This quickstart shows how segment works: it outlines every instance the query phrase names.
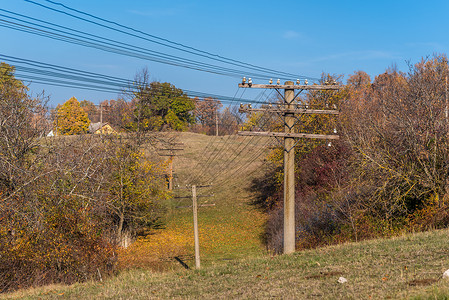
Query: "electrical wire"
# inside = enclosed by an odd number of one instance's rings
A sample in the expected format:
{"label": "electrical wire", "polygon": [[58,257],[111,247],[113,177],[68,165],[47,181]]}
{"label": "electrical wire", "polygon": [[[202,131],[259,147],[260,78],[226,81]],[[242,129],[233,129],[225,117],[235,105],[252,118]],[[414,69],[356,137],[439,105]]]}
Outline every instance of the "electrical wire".
{"label": "electrical wire", "polygon": [[225,63],[260,71],[267,72],[274,74],[281,74],[289,78],[294,77],[315,80],[319,80],[319,79],[291,73],[279,71],[263,67],[258,66],[212,53],[179,43],[144,32],[140,30],[111,21],[77,9],[72,8],[56,1],[44,0],[49,3],[62,7],[67,10],[89,17],[102,22],[116,26],[125,30],[119,29],[94,21],[60,10],[29,0],[24,0],[27,2],[44,8],[56,12],[105,28],[124,34],[131,36],[164,46],[191,54],[203,57]]}
{"label": "electrical wire", "polygon": [[[0,54],[0,60],[7,62],[16,68],[16,77],[27,82],[34,83],[38,83],[59,86],[107,92],[122,92],[127,89],[134,89],[139,84],[134,81],[117,77],[71,68],[64,67],[59,65],[52,64],[26,59]],[[235,97],[226,96],[183,89],[181,90],[190,97],[203,99],[208,98],[217,99],[223,102],[235,103]],[[263,102],[240,98],[239,101],[245,103],[261,103]]]}
{"label": "electrical wire", "polygon": [[[239,150],[238,147],[235,151],[234,156],[231,160],[231,158],[229,155],[228,160],[224,159],[223,162],[227,161],[227,164],[222,165],[216,168],[216,171],[209,176],[212,183],[213,181],[217,177],[217,173],[220,173],[229,168],[230,164],[232,164],[235,160],[248,146],[253,140],[255,138],[254,136],[250,138],[252,139],[248,139],[247,143],[243,148]],[[222,147],[221,152],[219,151],[216,153],[214,159],[212,159],[212,161],[218,157],[222,157],[221,156],[224,151],[225,147]],[[264,89],[259,96],[259,98],[262,98],[265,93]],[[271,93],[267,96],[267,100],[270,97]],[[241,144],[243,145],[243,141]]]}
{"label": "electrical wire", "polygon": [[[229,173],[231,169],[231,164],[235,161],[236,161],[238,157],[242,156],[245,149],[249,149],[247,155],[247,156],[254,157],[253,161],[265,151],[264,147],[261,147],[259,153],[251,151],[252,149],[247,147],[251,146],[250,145],[255,143],[255,140],[259,141],[267,138],[265,137],[260,137],[252,136],[248,141],[246,145],[240,150],[240,152],[235,155],[233,159],[228,161],[227,165],[219,169],[219,170],[220,171],[213,175],[211,182],[215,182],[216,179],[220,176],[227,177],[223,174]],[[242,164],[241,164],[240,168],[237,169],[240,170],[246,168],[246,165]],[[264,127],[268,121],[266,118],[264,124],[261,125],[261,127]],[[227,176],[229,177],[233,177],[234,173],[235,174],[239,172],[233,172],[231,176]],[[265,143],[265,147],[271,139],[267,139],[268,142]],[[257,144],[259,143],[258,141]]]}
{"label": "electrical wire", "polygon": [[[195,174],[192,173],[190,177],[188,178],[188,182],[195,182],[196,179],[198,175],[202,173],[200,172],[198,172]],[[205,153],[211,153],[210,149],[212,145],[212,138],[206,146],[204,150]],[[204,168],[213,155],[211,154],[203,165]],[[197,170],[200,165],[200,161],[198,161],[198,162],[194,168],[193,169]],[[241,99],[241,96],[242,98],[245,91],[244,89],[239,99]],[[234,98],[235,98],[239,90],[239,88],[238,88],[234,96]],[[204,169],[203,167],[202,169]]]}
{"label": "electrical wire", "polygon": [[[215,182],[216,179],[220,176],[224,176],[223,174],[227,173],[231,169],[231,165],[235,162],[237,162],[237,158],[243,156],[244,151],[247,150],[247,151],[246,155],[252,157],[258,154],[256,153],[258,152],[254,152],[250,146],[255,144],[259,144],[259,141],[267,138],[265,137],[259,137],[254,136],[250,137],[246,137],[247,141],[246,145],[236,153],[232,159],[228,159],[226,164],[217,169],[217,171],[211,175],[211,182]],[[243,168],[243,165],[240,166]]]}
{"label": "electrical wire", "polygon": [[[0,16],[15,20],[16,21],[9,21],[5,19],[0,19],[0,26],[32,34],[49,38],[74,44],[96,49],[108,52],[140,59],[147,60],[200,71],[221,75],[238,78],[244,71],[226,68],[174,56],[142,48],[138,46],[128,44],[114,41],[104,37],[91,38],[87,38],[75,33],[68,32],[63,30],[55,29],[19,19],[20,18],[11,17],[0,14]],[[262,74],[254,73],[249,74],[258,79],[265,79],[269,77]],[[17,22],[25,23],[25,25]]]}
{"label": "electrical wire", "polygon": [[[212,171],[210,166],[219,158],[223,158],[222,154],[227,149],[226,145],[231,137],[229,135],[227,141],[224,141],[223,145],[214,153],[212,152],[209,156],[208,160],[207,160],[195,179],[199,181],[202,179],[207,170],[207,176],[210,183],[218,176],[217,172],[221,173],[229,169],[231,164],[236,160],[251,143],[256,137],[253,136],[249,138],[246,138],[247,142],[245,146],[244,142],[240,143],[234,151],[234,155],[231,160],[231,156],[228,156],[228,159],[223,159],[224,165],[220,165],[214,169],[218,170],[211,175],[211,171]],[[240,150],[239,147],[242,145],[243,146]],[[264,90],[262,94],[264,94]]]}
{"label": "electrical wire", "polygon": [[[242,73],[257,79],[267,79],[273,76],[273,74],[269,75],[261,73],[247,72],[249,71],[238,69],[233,69],[167,54],[107,38],[71,28],[13,12],[1,8],[0,10],[11,15],[0,14],[3,19],[0,19],[0,26],[49,38],[109,52],[113,53],[166,64],[232,77],[241,77]],[[43,24],[35,23],[38,22]]]}

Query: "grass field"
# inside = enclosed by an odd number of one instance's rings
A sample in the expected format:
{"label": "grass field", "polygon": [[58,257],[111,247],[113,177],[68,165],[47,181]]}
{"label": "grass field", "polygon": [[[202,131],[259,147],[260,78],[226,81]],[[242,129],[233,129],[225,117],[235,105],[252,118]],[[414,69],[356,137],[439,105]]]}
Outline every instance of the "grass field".
{"label": "grass field", "polygon": [[[449,266],[449,230],[441,230],[431,232],[408,235],[386,240],[377,240],[334,246],[299,252],[292,255],[280,256],[255,256],[224,262],[212,263],[199,270],[187,270],[163,272],[136,269],[123,272],[118,276],[104,281],[79,284],[67,287],[59,286],[46,287],[9,294],[7,298],[44,299],[67,298],[72,299],[99,299],[103,298],[122,299],[170,299],[259,299],[274,298],[299,299],[448,299],[449,291],[449,281],[442,279],[442,274]],[[337,282],[339,277],[344,277],[349,281],[342,284]]]}

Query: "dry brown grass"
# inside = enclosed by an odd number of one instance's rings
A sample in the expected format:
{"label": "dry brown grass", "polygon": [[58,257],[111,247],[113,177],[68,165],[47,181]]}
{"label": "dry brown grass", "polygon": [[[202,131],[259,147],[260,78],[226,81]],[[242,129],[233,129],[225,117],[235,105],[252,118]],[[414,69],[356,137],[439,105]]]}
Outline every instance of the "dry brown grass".
{"label": "dry brown grass", "polygon": [[[442,279],[443,272],[449,268],[449,247],[447,243],[449,236],[448,229],[430,232],[406,235],[401,237],[385,240],[377,240],[334,246],[299,252],[292,255],[278,256],[261,256],[212,264],[200,270],[187,270],[159,273],[134,269],[100,283],[87,283],[64,287],[41,288],[5,295],[9,298],[40,299],[64,298],[69,299],[149,299],[258,299],[275,298],[298,299],[400,299],[408,298],[423,299],[447,299],[449,282]],[[336,282],[341,275],[349,281],[343,284]]]}

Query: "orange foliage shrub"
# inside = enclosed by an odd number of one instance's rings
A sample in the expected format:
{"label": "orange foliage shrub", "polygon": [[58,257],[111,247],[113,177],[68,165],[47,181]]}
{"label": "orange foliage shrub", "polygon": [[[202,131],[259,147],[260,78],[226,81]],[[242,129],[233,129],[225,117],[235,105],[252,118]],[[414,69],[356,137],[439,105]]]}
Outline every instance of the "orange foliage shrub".
{"label": "orange foliage shrub", "polygon": [[75,197],[54,197],[42,202],[39,208],[41,212],[37,225],[25,215],[10,209],[2,209],[9,212],[0,219],[0,291],[4,292],[26,287],[54,283],[72,283],[106,275],[112,271],[115,264],[115,248],[104,237],[101,221],[96,218],[89,209],[82,207]]}

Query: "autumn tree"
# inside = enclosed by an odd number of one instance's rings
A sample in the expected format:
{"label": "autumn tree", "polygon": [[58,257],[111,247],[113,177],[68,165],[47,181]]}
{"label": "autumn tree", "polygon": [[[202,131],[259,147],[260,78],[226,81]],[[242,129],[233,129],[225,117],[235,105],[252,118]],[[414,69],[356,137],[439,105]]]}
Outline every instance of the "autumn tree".
{"label": "autumn tree", "polygon": [[160,201],[169,196],[165,187],[165,182],[162,175],[164,171],[163,166],[145,159],[145,155],[143,149],[136,144],[126,141],[119,137],[109,141],[114,143],[112,156],[108,159],[110,166],[110,177],[107,189],[110,196],[108,203],[116,234],[116,238],[120,245],[127,246],[132,239],[138,234],[146,233],[148,229],[160,225],[161,209]]}
{"label": "autumn tree", "polygon": [[371,214],[385,220],[389,228],[406,224],[408,220],[416,218],[415,214],[421,215],[424,209],[428,217],[442,222],[431,226],[440,226],[447,222],[447,205],[448,191],[447,178],[449,174],[449,167],[447,163],[449,146],[447,136],[448,120],[445,114],[446,104],[445,80],[448,75],[447,57],[441,55],[424,59],[415,65],[411,65],[407,74],[390,68],[383,74],[377,76],[371,85],[358,87],[353,94],[358,98],[350,98],[348,104],[344,109],[346,115],[345,124],[346,134],[359,155],[359,163],[363,168],[363,178],[365,185],[370,187],[372,191],[369,198]]}
{"label": "autumn tree", "polygon": [[96,105],[92,102],[88,100],[84,100],[80,102],[80,106],[87,114],[89,120],[91,120],[91,122],[96,122],[100,121],[100,114],[99,110]]}
{"label": "autumn tree", "polygon": [[56,108],[57,112],[56,121],[55,119],[54,124],[57,129],[57,133],[60,135],[70,135],[86,133],[88,130],[90,122],[88,115],[83,109],[78,101],[74,96],[68,100],[62,105],[60,105]]}
{"label": "autumn tree", "polygon": [[125,232],[135,235],[137,231],[147,229],[159,223],[159,200],[167,195],[160,172],[161,166],[148,160],[144,154],[145,148],[130,134],[125,139],[117,136],[100,137],[93,135],[80,135],[70,138],[45,138],[47,127],[45,103],[41,98],[31,98],[22,83],[14,78],[12,67],[1,65],[0,98],[0,204],[0,292],[41,284],[70,283],[98,278],[100,272],[104,276],[113,271],[116,259],[115,248]]}
{"label": "autumn tree", "polygon": [[45,103],[42,99],[36,98],[32,98],[27,94],[28,88],[23,83],[14,77],[14,67],[1,62],[0,67],[0,164],[0,195],[10,193],[21,185],[21,179],[25,174],[32,175],[34,165],[29,165],[30,159],[33,160],[33,153],[39,146],[38,138],[44,135],[48,128],[48,124],[45,118]]}
{"label": "autumn tree", "polygon": [[105,100],[101,102],[101,108],[103,111],[103,122],[107,122],[115,128],[120,129],[126,129],[128,130],[133,128],[134,116],[135,106],[136,100],[128,101],[127,102],[124,98],[120,98],[116,100]]}
{"label": "autumn tree", "polygon": [[193,100],[185,94],[183,90],[177,88],[173,85],[169,83],[149,82],[149,78],[148,71],[145,69],[136,76],[135,85],[130,92],[135,100],[134,121],[136,130],[141,131],[151,131],[165,129],[171,129],[179,131],[186,130],[188,125],[194,123],[194,119],[193,112],[195,105]]}
{"label": "autumn tree", "polygon": [[[97,267],[103,272],[110,254],[104,238],[90,215],[80,205],[80,199],[69,193],[61,194],[56,187],[58,183],[66,187],[67,179],[74,179],[73,173],[59,167],[69,149],[55,144],[57,141],[44,138],[48,123],[46,117],[45,101],[40,98],[32,98],[27,93],[27,88],[19,81],[14,78],[14,68],[2,63],[0,68],[1,76],[0,83],[0,180],[0,292],[13,290],[19,287],[57,282],[73,282],[82,278],[88,278]],[[70,160],[73,165],[80,161],[78,157]],[[59,164],[49,164],[53,160]]]}
{"label": "autumn tree", "polygon": [[219,110],[222,106],[221,102],[218,100],[209,97],[204,99],[194,98],[195,104],[195,108],[193,112],[194,114],[196,123],[198,127],[198,131],[207,133],[208,134],[215,134],[215,130],[216,122],[219,118],[220,113]]}
{"label": "autumn tree", "polygon": [[239,129],[239,127],[243,122],[238,110],[237,106],[229,106],[225,108],[224,108],[220,115],[219,116],[219,134],[222,135],[227,135],[236,134],[236,133]]}

